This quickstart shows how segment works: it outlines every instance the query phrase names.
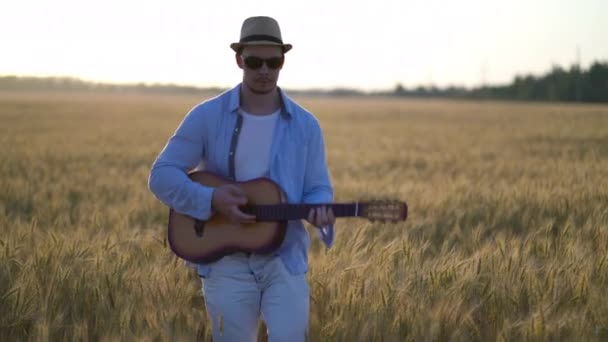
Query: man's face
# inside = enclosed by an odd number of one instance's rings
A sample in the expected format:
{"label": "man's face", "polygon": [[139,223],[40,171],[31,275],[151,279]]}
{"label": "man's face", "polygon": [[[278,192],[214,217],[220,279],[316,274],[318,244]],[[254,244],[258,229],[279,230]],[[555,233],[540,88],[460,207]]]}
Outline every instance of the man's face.
{"label": "man's face", "polygon": [[237,63],[243,71],[243,82],[253,93],[260,94],[266,94],[272,92],[276,87],[280,71],[282,67],[284,56],[281,48],[277,46],[248,46],[243,49],[241,54],[236,56]]}

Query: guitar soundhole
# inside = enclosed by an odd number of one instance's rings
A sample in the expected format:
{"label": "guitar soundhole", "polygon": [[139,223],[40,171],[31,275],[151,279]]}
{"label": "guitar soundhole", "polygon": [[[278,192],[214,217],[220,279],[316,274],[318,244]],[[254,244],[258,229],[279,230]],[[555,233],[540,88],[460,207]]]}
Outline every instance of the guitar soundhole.
{"label": "guitar soundhole", "polygon": [[195,232],[198,237],[202,237],[204,230],[205,221],[203,221],[196,219],[195,222],[194,228]]}

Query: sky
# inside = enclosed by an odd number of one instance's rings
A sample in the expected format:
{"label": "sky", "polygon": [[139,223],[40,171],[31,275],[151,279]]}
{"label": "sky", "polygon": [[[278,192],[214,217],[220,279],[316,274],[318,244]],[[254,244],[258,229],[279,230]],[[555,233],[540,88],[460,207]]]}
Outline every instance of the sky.
{"label": "sky", "polygon": [[280,24],[284,42],[294,44],[288,55],[278,83],[285,88],[299,89],[348,87],[367,91],[391,89],[399,83],[406,87],[435,85],[441,87],[450,85],[472,87],[484,84],[502,84],[511,82],[516,75],[546,73],[554,64],[567,68],[579,61],[584,69],[594,61],[608,61],[608,0],[443,0],[375,0],[371,1],[315,0],[298,1],[276,0],[214,0],[135,1],[123,0],[90,1],[84,0],[3,0],[0,4],[0,75],[77,77],[89,81],[119,83],[167,83],[185,85],[231,87],[241,80],[242,75],[236,64],[230,43],[238,41],[243,20],[250,16],[265,15],[274,17]]}

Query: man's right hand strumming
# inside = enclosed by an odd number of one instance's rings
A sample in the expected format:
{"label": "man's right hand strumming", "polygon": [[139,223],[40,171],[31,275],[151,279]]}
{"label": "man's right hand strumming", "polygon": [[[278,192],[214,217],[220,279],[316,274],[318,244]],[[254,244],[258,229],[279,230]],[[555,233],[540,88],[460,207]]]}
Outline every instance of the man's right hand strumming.
{"label": "man's right hand strumming", "polygon": [[215,188],[212,198],[212,208],[226,217],[235,222],[242,223],[255,223],[255,216],[243,213],[238,207],[247,204],[247,197],[244,191],[238,186],[231,184],[226,184]]}

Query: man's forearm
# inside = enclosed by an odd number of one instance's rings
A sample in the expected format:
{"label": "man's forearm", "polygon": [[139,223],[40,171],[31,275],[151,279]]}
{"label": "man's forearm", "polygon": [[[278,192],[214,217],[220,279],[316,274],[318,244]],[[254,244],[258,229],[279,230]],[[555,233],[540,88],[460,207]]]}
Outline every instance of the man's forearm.
{"label": "man's forearm", "polygon": [[205,220],[209,218],[212,212],[211,205],[214,189],[192,181],[185,172],[176,167],[157,162],[152,168],[149,179],[149,189],[159,200],[179,213],[185,214],[198,219]]}

